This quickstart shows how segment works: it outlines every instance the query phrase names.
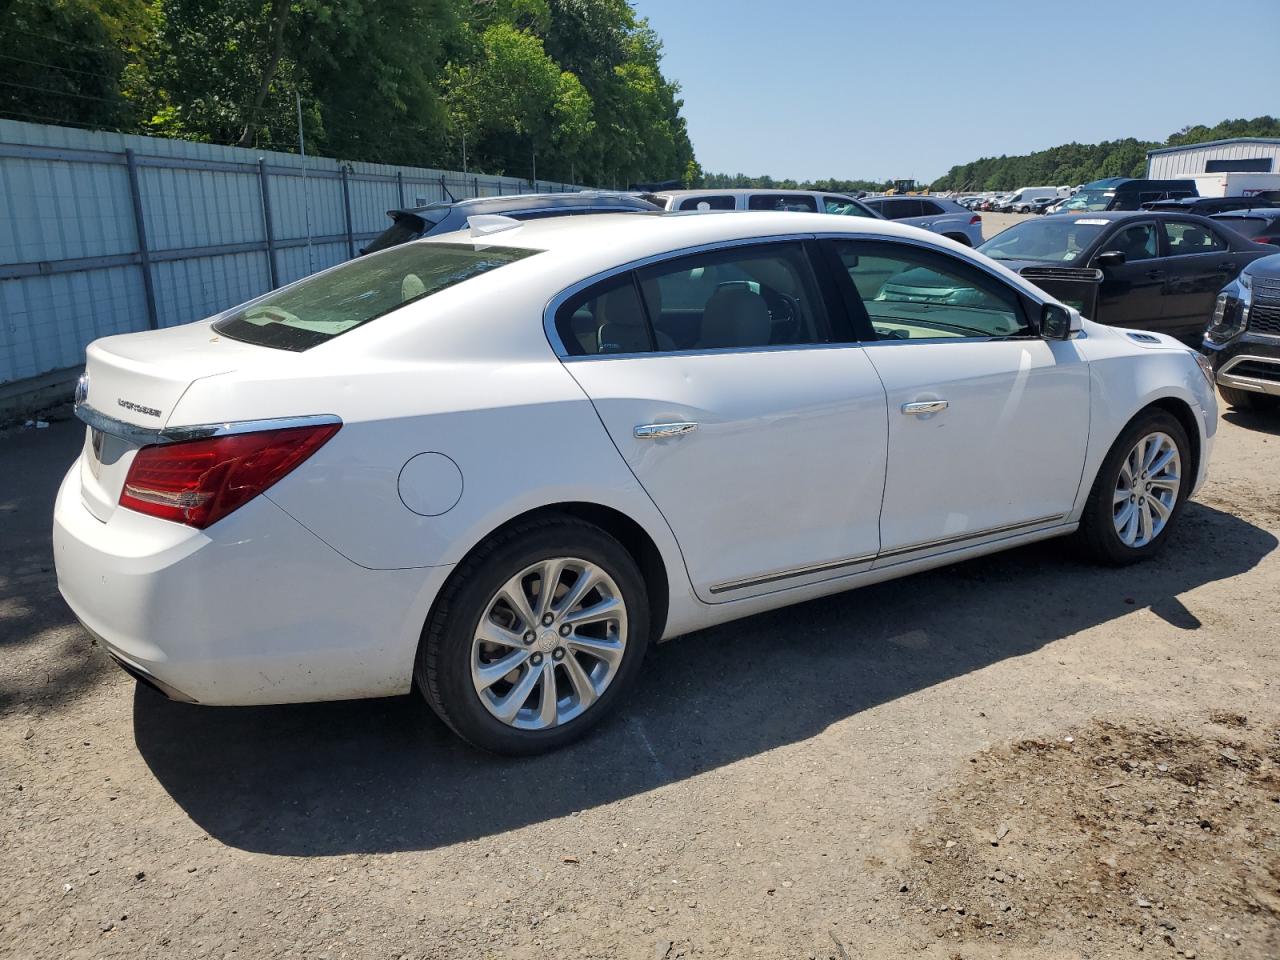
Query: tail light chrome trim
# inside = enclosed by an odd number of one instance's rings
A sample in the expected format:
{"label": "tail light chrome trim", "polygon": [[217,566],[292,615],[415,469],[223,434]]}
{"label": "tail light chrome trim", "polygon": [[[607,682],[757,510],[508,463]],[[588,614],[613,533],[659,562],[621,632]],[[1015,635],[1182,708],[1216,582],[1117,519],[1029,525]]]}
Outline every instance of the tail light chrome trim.
{"label": "tail light chrome trim", "polygon": [[158,445],[244,433],[308,426],[341,425],[342,421],[337,415],[323,414],[158,428],[142,427],[107,415],[81,401],[74,408],[75,416],[95,430],[140,446]]}

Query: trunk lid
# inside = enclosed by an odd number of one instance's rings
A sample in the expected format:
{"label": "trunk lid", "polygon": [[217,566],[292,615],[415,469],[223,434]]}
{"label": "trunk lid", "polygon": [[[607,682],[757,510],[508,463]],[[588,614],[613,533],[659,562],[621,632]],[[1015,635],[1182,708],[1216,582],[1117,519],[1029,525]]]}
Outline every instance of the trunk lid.
{"label": "trunk lid", "polygon": [[93,515],[105,522],[114,511],[134,454],[146,441],[146,432],[164,428],[180,398],[195,380],[233,372],[264,353],[264,349],[218,336],[207,321],[159,330],[109,337],[91,343],[86,352],[86,370],[76,400],[96,413],[125,425],[123,429],[87,427],[81,463],[82,502]]}

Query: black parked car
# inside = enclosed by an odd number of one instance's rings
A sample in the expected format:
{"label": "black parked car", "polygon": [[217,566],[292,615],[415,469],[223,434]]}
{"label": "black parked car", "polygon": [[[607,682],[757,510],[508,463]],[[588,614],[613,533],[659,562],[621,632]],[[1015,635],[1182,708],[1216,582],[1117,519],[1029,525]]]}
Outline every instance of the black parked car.
{"label": "black parked car", "polygon": [[1204,334],[1203,346],[1212,361],[1219,390],[1224,400],[1232,407],[1275,410],[1280,408],[1280,253],[1253,262],[1223,289],[1217,300],[1213,316]]}
{"label": "black parked car", "polygon": [[1138,210],[1145,203],[1169,199],[1199,196],[1195,182],[1191,180],[1158,180],[1134,178],[1112,177],[1084,184],[1068,201],[1058,213],[1063,214],[1075,214],[1090,212]]}
{"label": "black parked car", "polygon": [[1253,197],[1233,196],[1235,197],[1198,197],[1153,201],[1142,204],[1142,209],[1163,212],[1191,213],[1206,216],[1256,207],[1265,208],[1273,205],[1270,201]]}
{"label": "black parked car", "polygon": [[1266,249],[1202,216],[1140,212],[1094,212],[1038,218],[1014,225],[980,246],[979,251],[1028,277],[1051,294],[1079,308],[1089,318],[1105,324],[1157,331],[1192,340],[1199,339],[1222,285],[1233,279],[1246,264],[1267,255]]}
{"label": "black parked car", "polygon": [[443,201],[419,207],[387,211],[393,223],[360,252],[370,253],[427,236],[445,233],[465,228],[469,217],[480,215],[500,215],[520,220],[569,215],[628,212],[659,212],[661,208],[641,198],[623,193],[603,191],[582,191],[574,193],[550,194],[529,194],[467,199],[455,202]]}
{"label": "black parked car", "polygon": [[1280,205],[1272,207],[1257,208],[1216,215],[1211,219],[1227,226],[1256,243],[1280,247]]}

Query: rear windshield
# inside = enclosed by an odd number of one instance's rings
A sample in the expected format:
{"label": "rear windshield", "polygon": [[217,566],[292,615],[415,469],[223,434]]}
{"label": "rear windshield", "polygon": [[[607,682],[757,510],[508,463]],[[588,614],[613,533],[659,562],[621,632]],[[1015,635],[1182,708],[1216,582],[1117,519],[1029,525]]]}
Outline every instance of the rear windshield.
{"label": "rear windshield", "polygon": [[294,351],[306,350],[404,306],[452,286],[539,252],[535,250],[465,244],[428,242],[404,245],[351,261],[268,294],[214,323],[215,332],[242,342]]}
{"label": "rear windshield", "polygon": [[1265,232],[1270,224],[1268,219],[1260,217],[1229,217],[1222,216],[1213,218],[1248,238],[1252,238]]}

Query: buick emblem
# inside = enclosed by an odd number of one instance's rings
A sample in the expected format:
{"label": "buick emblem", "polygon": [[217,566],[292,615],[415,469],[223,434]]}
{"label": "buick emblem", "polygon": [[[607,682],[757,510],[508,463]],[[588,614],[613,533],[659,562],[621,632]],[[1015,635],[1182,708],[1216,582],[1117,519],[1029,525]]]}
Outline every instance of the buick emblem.
{"label": "buick emblem", "polygon": [[78,407],[84,404],[87,400],[89,388],[89,375],[86,371],[79,378],[76,385],[74,395],[74,405]]}

